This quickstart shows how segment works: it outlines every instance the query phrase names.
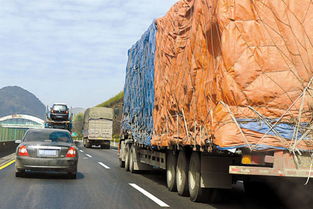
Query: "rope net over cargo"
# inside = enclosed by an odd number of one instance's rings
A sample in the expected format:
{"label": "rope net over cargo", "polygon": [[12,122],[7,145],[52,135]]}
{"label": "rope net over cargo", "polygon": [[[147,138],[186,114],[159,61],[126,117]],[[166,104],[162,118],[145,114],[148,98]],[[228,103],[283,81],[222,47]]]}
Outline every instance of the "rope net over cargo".
{"label": "rope net over cargo", "polygon": [[124,106],[124,121],[122,126],[124,131],[130,131],[137,142],[159,146],[177,145],[175,144],[204,146],[213,145],[218,149],[225,150],[244,147],[254,150],[282,149],[292,152],[313,150],[312,129],[313,86],[312,82],[313,44],[313,3],[308,0],[299,1],[295,0],[254,0],[181,0],[175,4],[165,16],[156,20],[138,42],[130,49],[126,75]]}
{"label": "rope net over cargo", "polygon": [[177,143],[203,146],[209,142],[213,142],[219,149],[229,149],[241,147],[247,147],[253,150],[276,149],[301,150],[311,150],[313,146],[311,138],[312,106],[312,40],[313,36],[312,25],[313,6],[311,1],[282,0],[268,1],[254,1],[224,0],[220,1],[202,0],[185,0],[177,3],[164,17],[157,20],[157,30],[155,64],[155,106],[153,114],[155,135],[153,137],[152,144],[164,146]]}

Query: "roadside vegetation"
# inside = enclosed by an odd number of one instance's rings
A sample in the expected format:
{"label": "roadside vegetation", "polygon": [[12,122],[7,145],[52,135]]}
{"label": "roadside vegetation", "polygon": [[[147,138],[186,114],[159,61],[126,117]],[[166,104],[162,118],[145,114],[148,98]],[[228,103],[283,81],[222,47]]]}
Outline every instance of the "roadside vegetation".
{"label": "roadside vegetation", "polygon": [[[122,112],[124,92],[122,91],[118,93],[118,94],[102,103],[96,106],[97,107],[104,107],[113,108],[114,112],[113,125],[113,141],[118,143],[120,139],[120,127],[122,116]],[[77,140],[82,140],[83,136],[83,123],[84,113],[79,113],[75,115],[74,114],[73,123],[73,127],[72,131],[78,134],[77,135],[72,137]]]}
{"label": "roadside vegetation", "polygon": [[122,100],[123,100],[124,94],[124,92],[122,91],[113,97],[102,103],[96,106],[99,107],[112,107],[114,106]]}
{"label": "roadside vegetation", "polygon": [[77,140],[82,140],[83,136],[82,130],[83,126],[83,123],[84,113],[77,113],[79,114],[74,115],[73,122],[73,127],[72,131],[78,134],[77,135],[77,136],[72,137]]}
{"label": "roadside vegetation", "polygon": [[123,101],[124,96],[124,92],[122,91],[116,95],[104,102],[96,106],[99,107],[106,107],[111,108],[114,110],[113,125],[113,141],[115,142],[119,142],[120,138],[120,129],[122,117]]}

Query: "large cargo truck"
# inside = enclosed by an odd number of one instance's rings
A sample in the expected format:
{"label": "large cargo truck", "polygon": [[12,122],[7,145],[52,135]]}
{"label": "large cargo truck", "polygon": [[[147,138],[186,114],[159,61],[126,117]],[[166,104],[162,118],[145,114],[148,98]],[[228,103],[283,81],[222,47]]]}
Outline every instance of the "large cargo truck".
{"label": "large cargo truck", "polygon": [[248,1],[226,0],[220,1],[202,0],[182,1],[175,4],[164,17],[156,20],[129,51],[125,82],[122,132],[119,150],[119,158],[122,167],[131,172],[150,169],[156,167],[166,170],[167,186],[170,191],[177,191],[179,195],[188,195],[192,201],[213,198],[217,189],[232,188],[232,183],[242,179],[246,190],[255,189],[255,183],[271,177],[275,181],[287,178],[298,180],[303,187],[313,176],[313,147],[312,128],[313,88],[312,84],[313,76],[312,64],[313,38],[312,21],[313,15],[312,2],[298,4],[297,0],[277,1]]}
{"label": "large cargo truck", "polygon": [[113,112],[112,108],[98,107],[94,107],[86,110],[84,114],[83,129],[83,143],[84,147],[90,148],[94,145],[99,146],[101,146],[102,150],[104,148],[110,149],[110,143],[112,139],[113,119]]}

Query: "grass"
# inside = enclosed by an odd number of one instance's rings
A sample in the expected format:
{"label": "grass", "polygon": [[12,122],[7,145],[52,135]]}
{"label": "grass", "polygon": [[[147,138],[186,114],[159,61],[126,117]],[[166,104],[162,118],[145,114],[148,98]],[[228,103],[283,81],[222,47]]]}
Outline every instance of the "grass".
{"label": "grass", "polygon": [[102,103],[96,106],[97,107],[111,107],[115,104],[119,102],[119,101],[123,99],[124,95],[124,92],[123,91],[119,93],[113,97]]}

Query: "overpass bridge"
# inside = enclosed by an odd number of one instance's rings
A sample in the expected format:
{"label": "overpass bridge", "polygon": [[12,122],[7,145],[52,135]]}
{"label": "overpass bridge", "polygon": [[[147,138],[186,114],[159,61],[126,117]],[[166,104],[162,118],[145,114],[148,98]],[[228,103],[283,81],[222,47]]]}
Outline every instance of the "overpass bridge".
{"label": "overpass bridge", "polygon": [[15,141],[13,140],[21,139],[26,131],[31,128],[44,128],[44,121],[41,119],[33,116],[21,114],[15,114],[6,116],[0,118],[0,142],[7,141]]}

